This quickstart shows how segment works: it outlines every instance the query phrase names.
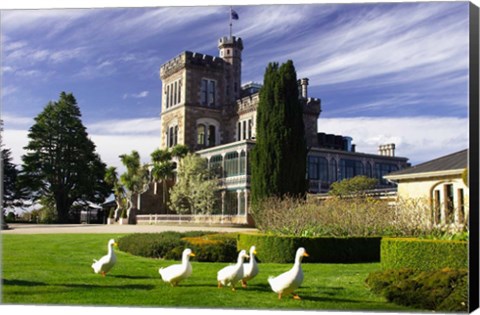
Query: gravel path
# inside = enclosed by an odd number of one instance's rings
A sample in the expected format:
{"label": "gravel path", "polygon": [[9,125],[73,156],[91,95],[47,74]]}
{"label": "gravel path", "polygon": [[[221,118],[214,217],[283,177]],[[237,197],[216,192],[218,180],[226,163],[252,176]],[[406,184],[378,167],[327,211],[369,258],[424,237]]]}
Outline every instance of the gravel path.
{"label": "gravel path", "polygon": [[245,232],[258,231],[254,228],[204,225],[167,224],[147,225],[125,225],[79,224],[8,224],[9,229],[5,230],[1,230],[0,234],[79,234],[102,233],[117,233],[121,234],[136,233],[157,233],[167,231],[176,231],[180,232],[191,231],[235,232]]}

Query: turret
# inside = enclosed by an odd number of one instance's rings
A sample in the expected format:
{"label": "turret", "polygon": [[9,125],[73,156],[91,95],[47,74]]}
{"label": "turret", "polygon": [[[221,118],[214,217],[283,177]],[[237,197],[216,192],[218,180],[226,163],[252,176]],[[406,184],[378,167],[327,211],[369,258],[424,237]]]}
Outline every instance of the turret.
{"label": "turret", "polygon": [[227,84],[226,89],[226,97],[229,103],[233,103],[236,99],[240,98],[241,88],[241,56],[243,48],[243,44],[242,39],[234,36],[229,37],[224,37],[220,38],[218,43],[219,53],[220,57],[228,64],[228,68],[226,72],[226,80]]}

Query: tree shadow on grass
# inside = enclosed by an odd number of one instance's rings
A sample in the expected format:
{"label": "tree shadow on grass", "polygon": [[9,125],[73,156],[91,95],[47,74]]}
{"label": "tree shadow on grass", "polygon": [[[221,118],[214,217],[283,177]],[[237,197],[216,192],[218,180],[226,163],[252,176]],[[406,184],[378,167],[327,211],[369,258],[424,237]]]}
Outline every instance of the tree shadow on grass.
{"label": "tree shadow on grass", "polygon": [[132,284],[120,285],[107,285],[87,284],[65,284],[61,285],[58,286],[60,286],[72,288],[82,288],[87,289],[94,288],[115,289],[125,289],[144,290],[151,290],[155,288],[155,286],[153,285]]}
{"label": "tree shadow on grass", "polygon": [[117,278],[126,279],[151,279],[151,277],[147,276],[138,276],[122,275],[107,275],[107,277]]}
{"label": "tree shadow on grass", "polygon": [[2,279],[2,283],[3,285],[20,286],[43,286],[47,285],[46,283],[42,282],[31,281],[25,280],[16,280]]}

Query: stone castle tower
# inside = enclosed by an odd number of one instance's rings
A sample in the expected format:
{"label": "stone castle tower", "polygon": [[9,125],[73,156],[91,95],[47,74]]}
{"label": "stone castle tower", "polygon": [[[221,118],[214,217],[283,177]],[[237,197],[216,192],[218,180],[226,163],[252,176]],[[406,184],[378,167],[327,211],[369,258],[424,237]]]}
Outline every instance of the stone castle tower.
{"label": "stone castle tower", "polygon": [[162,104],[161,127],[162,131],[160,148],[168,148],[180,144],[185,144],[195,151],[233,141],[234,137],[230,127],[233,123],[235,101],[240,98],[241,88],[241,56],[243,45],[241,38],[232,37],[220,37],[218,46],[219,50],[219,57],[207,55],[186,51],[161,66],[160,75],[162,82]]}

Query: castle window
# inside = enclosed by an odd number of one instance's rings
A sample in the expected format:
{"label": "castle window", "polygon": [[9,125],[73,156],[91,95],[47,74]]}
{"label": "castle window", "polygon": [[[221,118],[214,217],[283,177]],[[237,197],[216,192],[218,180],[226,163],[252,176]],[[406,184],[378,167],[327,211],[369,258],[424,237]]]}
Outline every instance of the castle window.
{"label": "castle window", "polygon": [[171,83],[167,85],[166,84],[165,90],[166,88],[165,97],[165,104],[166,108],[179,104],[181,101],[181,80],[177,80],[177,81]]}
{"label": "castle window", "polygon": [[216,137],[215,132],[216,134],[216,130],[215,126],[211,125],[208,128],[208,146],[214,146],[216,141]]}
{"label": "castle window", "polygon": [[208,105],[211,107],[214,107],[215,105],[215,81],[210,81],[209,84],[209,101]]}
{"label": "castle window", "polygon": [[197,144],[200,145],[205,145],[206,125],[200,124],[197,127]]}
{"label": "castle window", "polygon": [[174,90],[173,94],[174,92],[173,99],[173,104],[177,104],[177,82],[174,82],[174,87],[173,92]]}
{"label": "castle window", "polygon": [[247,133],[246,121],[243,121],[242,140],[245,140],[247,136],[246,131]]}
{"label": "castle window", "polygon": [[170,104],[169,103],[169,99],[170,85],[167,85],[166,87],[166,91],[165,95],[166,99],[165,100],[166,108],[169,108]]}
{"label": "castle window", "polygon": [[216,83],[215,81],[206,79],[202,79],[201,86],[201,104],[205,106],[214,107],[216,104],[216,97],[215,99],[216,91]]}
{"label": "castle window", "polygon": [[178,82],[178,96],[177,100],[179,104],[181,101],[181,90],[182,82],[180,79]]}
{"label": "castle window", "polygon": [[241,122],[238,122],[237,129],[237,141],[243,140],[241,138]]}
{"label": "castle window", "polygon": [[208,80],[204,79],[202,79],[201,88],[201,104],[203,105],[207,105],[208,95]]}
{"label": "castle window", "polygon": [[168,128],[167,135],[167,147],[172,147],[178,144],[178,127],[176,124],[175,126],[171,126]]}
{"label": "castle window", "polygon": [[252,139],[252,129],[253,123],[251,119],[249,119],[248,122],[248,139]]}

